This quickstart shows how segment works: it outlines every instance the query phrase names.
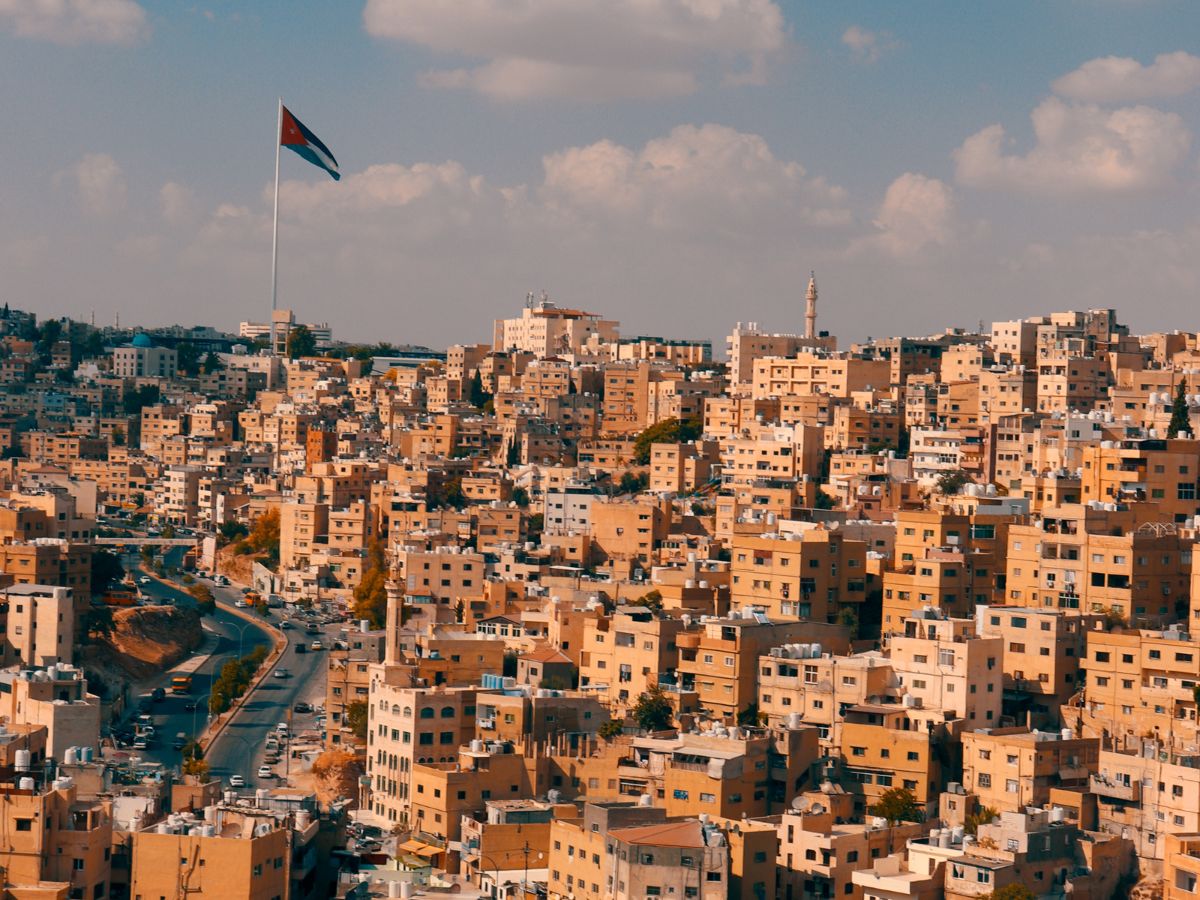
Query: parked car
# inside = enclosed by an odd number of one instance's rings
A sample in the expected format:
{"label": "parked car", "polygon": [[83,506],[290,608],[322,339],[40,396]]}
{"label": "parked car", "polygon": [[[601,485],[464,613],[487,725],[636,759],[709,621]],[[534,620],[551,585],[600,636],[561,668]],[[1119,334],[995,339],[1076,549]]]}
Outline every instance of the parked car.
{"label": "parked car", "polygon": [[295,652],[299,654],[306,653],[308,649],[306,645],[302,643],[298,643],[295,648]]}
{"label": "parked car", "polygon": [[286,620],[280,621],[280,628],[284,630],[288,630],[292,627],[290,622]]}
{"label": "parked car", "polygon": [[319,651],[323,650],[323,643],[319,640],[314,640],[311,644],[310,649],[314,651]]}
{"label": "parked car", "polygon": [[293,710],[296,713],[306,714],[312,712],[312,706],[306,702],[299,702],[294,705]]}
{"label": "parked car", "polygon": [[160,687],[153,688],[151,695],[151,700],[154,702],[160,702],[166,699],[166,692],[164,688]]}
{"label": "parked car", "polygon": [[243,776],[239,775],[232,775],[229,779],[229,785],[236,788],[245,787],[245,780]]}
{"label": "parked car", "polygon": [[257,775],[258,778],[274,778],[275,775],[272,769],[268,765],[263,765],[258,768]]}

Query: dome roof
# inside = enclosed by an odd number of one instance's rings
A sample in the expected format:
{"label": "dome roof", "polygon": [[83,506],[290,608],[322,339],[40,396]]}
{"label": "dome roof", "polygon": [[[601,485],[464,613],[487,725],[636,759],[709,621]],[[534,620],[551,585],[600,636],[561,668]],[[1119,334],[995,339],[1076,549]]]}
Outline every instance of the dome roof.
{"label": "dome roof", "polygon": [[139,333],[134,336],[131,342],[131,346],[139,348],[152,348],[154,344],[151,338],[144,333]]}

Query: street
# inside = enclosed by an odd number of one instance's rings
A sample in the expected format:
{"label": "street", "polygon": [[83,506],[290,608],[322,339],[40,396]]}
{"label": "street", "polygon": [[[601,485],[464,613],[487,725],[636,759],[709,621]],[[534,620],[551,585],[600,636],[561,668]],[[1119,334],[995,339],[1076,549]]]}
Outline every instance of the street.
{"label": "street", "polygon": [[[323,651],[295,652],[295,645],[319,639],[329,648],[338,626],[320,636],[306,634],[303,626],[293,622],[293,628],[284,632],[289,643],[281,659],[208,749],[207,757],[212,775],[227,780],[232,775],[241,774],[250,787],[270,787],[280,783],[272,779],[258,779],[256,774],[262,759],[266,737],[281,722],[289,722],[292,734],[314,729],[313,714],[292,714],[292,706],[300,700],[323,703],[326,656]],[[161,684],[167,691],[167,698],[153,705],[152,714],[157,740],[141,755],[171,768],[181,767],[181,753],[171,745],[180,732],[190,739],[204,729],[208,714],[208,700],[214,675],[224,663],[264,644],[270,650],[276,637],[267,627],[234,614],[230,609],[242,596],[240,588],[218,586],[206,580],[218,602],[217,613],[202,620],[207,634],[216,635],[218,644],[210,657],[194,672],[191,692],[186,695],[171,695],[169,674],[164,673]],[[181,587],[154,580],[140,588],[148,598],[171,602],[181,606],[194,605],[194,601]],[[177,565],[183,554],[178,548],[167,553],[167,565]],[[129,571],[136,570],[136,557],[126,557],[124,563]],[[276,678],[273,671],[285,668],[291,677]],[[282,610],[272,610],[272,621],[278,624]],[[286,760],[275,767],[281,775],[287,767]],[[194,711],[184,708],[194,702]]]}

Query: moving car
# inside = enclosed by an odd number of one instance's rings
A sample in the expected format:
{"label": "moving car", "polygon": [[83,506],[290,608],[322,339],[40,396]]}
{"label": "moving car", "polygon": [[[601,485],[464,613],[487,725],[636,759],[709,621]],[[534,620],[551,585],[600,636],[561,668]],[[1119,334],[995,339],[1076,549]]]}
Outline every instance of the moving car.
{"label": "moving car", "polygon": [[303,653],[307,652],[307,647],[304,643],[300,643],[296,645],[295,650],[296,653]]}
{"label": "moving car", "polygon": [[310,646],[312,651],[318,651],[323,650],[323,643],[319,640],[314,640]]}
{"label": "moving car", "polygon": [[280,622],[280,628],[286,630],[290,629],[292,627],[290,622],[286,620]]}
{"label": "moving car", "polygon": [[154,702],[159,702],[165,700],[166,696],[166,692],[164,688],[160,687],[153,688],[151,695],[151,700]]}
{"label": "moving car", "polygon": [[174,750],[181,750],[188,743],[188,739],[185,733],[178,732],[172,744]]}
{"label": "moving car", "polygon": [[290,672],[285,668],[277,668],[274,673],[274,677],[280,679],[285,679],[290,677]]}
{"label": "moving car", "polygon": [[137,579],[139,585],[146,585],[151,583],[153,581],[149,576],[143,575]]}
{"label": "moving car", "polygon": [[229,785],[232,787],[245,787],[245,780],[243,776],[239,775],[234,775],[229,778]]}
{"label": "moving car", "polygon": [[278,735],[285,736],[289,733],[289,727],[288,723],[284,722],[277,723],[276,729],[275,729]]}
{"label": "moving car", "polygon": [[248,606],[247,602],[243,599],[238,598],[235,602],[235,607],[240,609],[244,609]]}
{"label": "moving car", "polygon": [[306,702],[299,702],[294,705],[293,710],[296,713],[306,714],[312,712],[312,706]]}
{"label": "moving car", "polygon": [[274,778],[275,775],[272,769],[268,765],[263,765],[258,768],[257,777],[260,778]]}

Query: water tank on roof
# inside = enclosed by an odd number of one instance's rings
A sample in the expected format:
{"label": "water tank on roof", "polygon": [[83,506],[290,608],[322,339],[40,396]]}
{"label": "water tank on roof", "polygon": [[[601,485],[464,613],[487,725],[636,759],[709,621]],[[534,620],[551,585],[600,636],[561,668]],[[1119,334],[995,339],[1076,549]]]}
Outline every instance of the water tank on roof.
{"label": "water tank on roof", "polygon": [[64,752],[63,757],[63,765],[75,765],[78,761],[78,753],[77,748],[72,746],[67,748]]}
{"label": "water tank on roof", "polygon": [[28,772],[31,768],[32,760],[31,751],[24,749],[18,749],[14,755],[14,766],[17,772]]}
{"label": "water tank on roof", "polygon": [[90,746],[85,746],[80,748],[80,760],[84,763],[91,763],[94,758],[94,749]]}

